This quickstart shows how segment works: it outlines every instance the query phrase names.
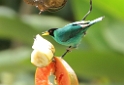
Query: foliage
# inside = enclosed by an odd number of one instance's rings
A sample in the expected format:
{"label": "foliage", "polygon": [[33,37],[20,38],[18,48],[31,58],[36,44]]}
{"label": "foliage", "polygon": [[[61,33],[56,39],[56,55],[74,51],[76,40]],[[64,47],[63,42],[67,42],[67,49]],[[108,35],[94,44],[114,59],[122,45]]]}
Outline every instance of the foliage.
{"label": "foliage", "polygon": [[[81,20],[89,8],[89,0],[68,0],[68,2],[65,7],[61,10],[55,13],[51,13],[45,12],[43,14],[39,15],[37,10],[35,7],[31,7],[29,11],[26,15],[25,11],[27,11],[29,5],[24,4],[21,0],[15,1],[16,0],[1,0],[0,3],[1,4],[5,6],[0,6],[0,50],[1,48],[0,55],[0,84],[15,85],[34,85],[34,75],[35,69],[36,67],[31,64],[30,61],[30,56],[32,49],[31,47],[33,43],[33,38],[37,33],[41,34],[41,32],[54,27],[61,27],[65,25],[70,22],[74,21]],[[89,16],[88,16],[87,20],[91,20],[101,16],[105,16],[105,19],[101,22],[96,24],[89,29],[86,36],[83,39],[78,49],[74,50],[65,56],[67,57],[63,58],[70,64],[77,74],[80,81],[81,85],[88,84],[97,84],[99,85],[104,84],[108,85],[115,84],[123,84],[124,74],[123,75],[124,69],[124,32],[124,28],[123,30],[124,24],[124,14],[123,5],[124,1],[122,0],[114,1],[116,0],[93,0],[93,10]],[[47,35],[46,39],[53,43],[56,48],[56,55],[59,56],[65,51],[66,47],[64,47],[58,44],[52,39],[48,36]],[[11,1],[13,1],[14,2],[10,4]],[[10,42],[8,43],[6,45],[6,42]]]}

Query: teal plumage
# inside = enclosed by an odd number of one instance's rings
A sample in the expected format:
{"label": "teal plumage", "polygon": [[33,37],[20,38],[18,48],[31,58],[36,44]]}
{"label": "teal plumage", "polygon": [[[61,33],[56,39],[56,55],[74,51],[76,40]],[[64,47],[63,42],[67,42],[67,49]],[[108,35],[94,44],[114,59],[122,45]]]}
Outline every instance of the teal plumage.
{"label": "teal plumage", "polygon": [[53,39],[57,42],[62,45],[69,46],[72,48],[76,48],[79,44],[82,39],[82,38],[86,33],[87,29],[92,25],[100,21],[102,21],[103,17],[101,17],[94,20],[90,21],[82,21],[84,20],[76,22],[75,22],[68,24],[61,28],[53,28],[47,31],[49,34],[50,35],[51,35]]}
{"label": "teal plumage", "polygon": [[67,46],[71,46],[76,47],[76,46],[79,42],[81,37],[83,37],[83,32],[81,33],[80,31],[79,33],[81,26],[79,25],[68,24],[70,25],[66,25],[66,26],[62,28],[58,28],[58,29],[54,31],[54,36],[52,36],[55,41],[63,45]]}

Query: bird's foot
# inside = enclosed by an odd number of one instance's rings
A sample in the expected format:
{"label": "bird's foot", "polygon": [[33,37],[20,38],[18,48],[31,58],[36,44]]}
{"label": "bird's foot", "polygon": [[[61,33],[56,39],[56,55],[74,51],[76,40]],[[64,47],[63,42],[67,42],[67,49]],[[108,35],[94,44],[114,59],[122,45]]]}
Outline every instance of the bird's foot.
{"label": "bird's foot", "polygon": [[72,48],[67,48],[66,50],[69,52],[73,51],[72,50]]}
{"label": "bird's foot", "polygon": [[69,46],[66,50],[66,51],[61,57],[63,58],[66,54],[72,50],[71,46]]}
{"label": "bird's foot", "polygon": [[66,49],[69,53],[70,52],[75,48],[78,46],[72,46],[74,47],[70,46]]}

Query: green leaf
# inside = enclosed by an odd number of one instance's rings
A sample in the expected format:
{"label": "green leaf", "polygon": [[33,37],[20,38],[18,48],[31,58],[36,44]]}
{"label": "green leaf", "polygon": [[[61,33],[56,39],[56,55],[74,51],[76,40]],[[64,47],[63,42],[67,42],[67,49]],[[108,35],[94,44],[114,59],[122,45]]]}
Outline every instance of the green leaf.
{"label": "green leaf", "polygon": [[34,35],[38,32],[31,27],[22,22],[21,18],[17,16],[17,14],[13,12],[14,11],[10,9],[5,7],[1,7],[3,8],[0,8],[0,37],[8,39],[14,39],[20,41],[22,41],[31,45],[33,42],[33,38],[32,40],[33,36]]}
{"label": "green leaf", "polygon": [[[122,0],[117,0],[119,1],[113,0],[108,0],[110,1],[106,0],[92,0],[93,6],[92,4],[93,8],[93,9],[91,13],[88,17],[88,18],[90,17],[94,17],[94,18],[102,15],[103,16],[109,17],[107,16],[114,18],[123,20],[124,18],[124,12],[123,8],[122,10],[124,1]],[[78,1],[76,0],[72,0],[72,5],[76,20],[77,19],[82,19],[84,15],[88,12],[90,6],[89,2],[91,1],[89,0],[82,0]]]}
{"label": "green leaf", "polygon": [[124,32],[123,34],[124,31],[123,26],[124,28],[123,22],[114,22],[110,24],[109,25],[104,31],[104,36],[106,40],[110,47],[119,52],[123,54],[124,54]]}
{"label": "green leaf", "polygon": [[81,50],[72,50],[74,51],[70,53],[63,58],[71,65],[71,66],[77,74],[78,75],[80,76],[78,77],[84,78],[82,77],[87,78],[93,78],[93,79],[97,78],[106,77],[112,81],[113,82],[123,82],[124,74],[123,75],[124,69],[124,60],[123,55],[119,55],[115,52],[116,53],[111,52],[107,51],[109,52],[100,52],[92,50],[85,51],[80,49]]}
{"label": "green leaf", "polygon": [[18,16],[14,11],[10,9],[5,7],[1,7],[0,10],[0,37],[10,39],[14,39],[20,41],[24,43],[26,43],[30,45],[32,45],[33,41],[33,37],[37,34],[42,32],[43,30],[47,30],[53,27],[60,27],[68,23],[68,22],[57,17],[44,16],[34,15],[29,15],[31,16],[27,15],[18,17]]}
{"label": "green leaf", "polygon": [[[33,67],[33,66],[30,62],[30,60],[31,48],[22,47],[20,48],[14,49],[10,49],[3,51],[0,52],[0,68],[1,70],[0,71],[8,69],[8,70],[12,70],[16,69],[17,70],[21,70],[22,68],[25,69],[23,68],[29,69]],[[27,68],[28,65],[29,68]]]}

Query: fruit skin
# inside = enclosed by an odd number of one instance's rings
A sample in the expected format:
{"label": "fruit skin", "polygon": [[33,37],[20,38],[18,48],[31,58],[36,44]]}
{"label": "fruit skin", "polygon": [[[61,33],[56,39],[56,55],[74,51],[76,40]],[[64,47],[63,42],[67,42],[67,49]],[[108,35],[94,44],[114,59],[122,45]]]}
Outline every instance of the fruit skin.
{"label": "fruit skin", "polygon": [[74,71],[65,60],[64,60],[60,57],[56,57],[54,58],[55,60],[55,71],[56,81],[58,85],[78,85],[78,80],[76,75]]}
{"label": "fruit skin", "polygon": [[53,85],[53,84],[49,82],[48,78],[52,72],[55,76],[55,83],[57,83],[57,85],[79,85],[78,82],[77,76],[76,75],[72,68],[67,64],[65,60],[64,60],[60,57],[54,57],[53,59],[55,60],[52,62],[47,66],[42,68],[38,68],[36,69],[35,78],[35,85]]}

